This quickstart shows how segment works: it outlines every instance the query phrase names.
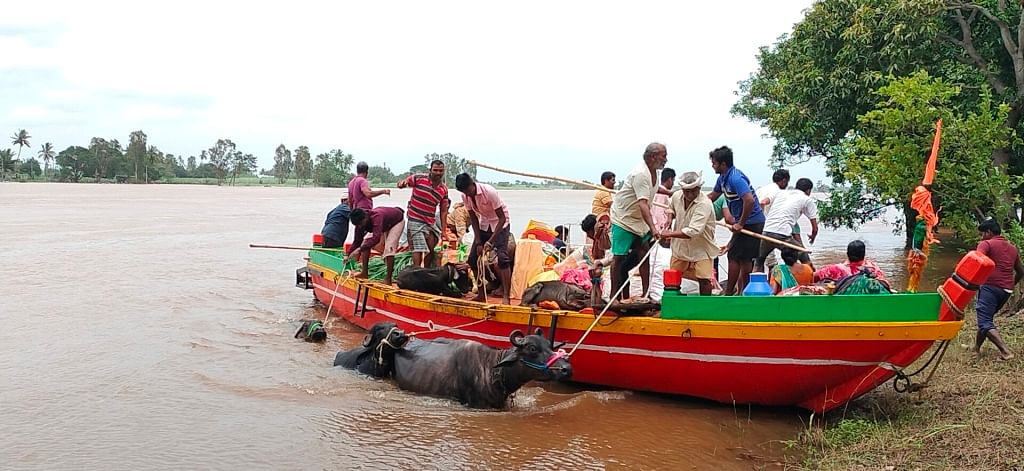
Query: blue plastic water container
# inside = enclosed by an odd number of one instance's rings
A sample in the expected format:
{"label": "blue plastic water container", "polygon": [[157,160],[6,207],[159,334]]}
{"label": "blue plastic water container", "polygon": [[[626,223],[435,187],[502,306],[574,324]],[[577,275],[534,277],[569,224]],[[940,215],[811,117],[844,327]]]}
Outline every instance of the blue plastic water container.
{"label": "blue plastic water container", "polygon": [[769,296],[773,295],[773,289],[769,283],[767,273],[755,272],[750,274],[749,280],[742,294],[745,296]]}

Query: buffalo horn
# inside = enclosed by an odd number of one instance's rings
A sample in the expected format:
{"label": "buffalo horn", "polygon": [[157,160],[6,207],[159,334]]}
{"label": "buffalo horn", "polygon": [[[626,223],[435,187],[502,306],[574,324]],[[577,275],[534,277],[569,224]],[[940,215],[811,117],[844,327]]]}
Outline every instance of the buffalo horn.
{"label": "buffalo horn", "polygon": [[523,341],[524,335],[521,330],[515,329],[510,335],[510,340],[511,344],[517,347],[522,347],[526,343]]}

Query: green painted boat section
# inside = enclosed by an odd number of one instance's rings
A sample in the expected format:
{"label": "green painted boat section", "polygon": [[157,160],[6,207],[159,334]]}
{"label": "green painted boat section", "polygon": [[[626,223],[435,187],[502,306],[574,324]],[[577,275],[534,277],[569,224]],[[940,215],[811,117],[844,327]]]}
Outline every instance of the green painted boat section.
{"label": "green painted boat section", "polygon": [[[667,290],[662,299],[662,319],[756,322],[913,322],[937,320],[941,299],[937,293],[878,295],[817,295],[750,297],[734,296],[688,296]],[[309,256],[312,263],[338,272],[342,270],[343,255],[339,252],[310,251]],[[356,268],[355,263],[349,268]]]}
{"label": "green painted boat section", "polygon": [[662,299],[662,319],[758,322],[906,322],[937,321],[941,300],[937,293],[899,294],[885,295],[815,295],[748,297],[738,296],[691,296],[681,295],[677,292],[666,292]]}
{"label": "green painted boat section", "polygon": [[310,251],[309,253],[310,261],[315,264],[332,270],[336,272],[342,272],[344,253],[339,251],[331,251],[327,252],[323,251]]}

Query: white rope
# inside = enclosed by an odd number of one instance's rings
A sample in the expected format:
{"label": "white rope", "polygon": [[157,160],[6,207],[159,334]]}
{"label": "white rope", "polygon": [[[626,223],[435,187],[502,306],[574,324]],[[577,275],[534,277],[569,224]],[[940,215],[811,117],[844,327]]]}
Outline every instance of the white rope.
{"label": "white rope", "polygon": [[573,353],[577,350],[610,307],[616,298],[617,300],[628,283],[628,280],[638,272],[643,263],[645,263],[657,246],[656,240],[655,243],[640,261],[638,265],[632,270],[630,272],[625,280],[599,314],[597,315],[592,323],[576,343],[567,356],[571,357]]}
{"label": "white rope", "polygon": [[[330,302],[327,309],[324,320],[322,323],[324,328],[326,328],[330,317],[333,304],[337,296],[339,290],[341,286],[345,284],[351,278],[353,271],[349,271],[344,280],[340,283],[337,282],[341,274],[337,273],[334,278],[335,285]],[[358,303],[358,300],[355,301]]]}

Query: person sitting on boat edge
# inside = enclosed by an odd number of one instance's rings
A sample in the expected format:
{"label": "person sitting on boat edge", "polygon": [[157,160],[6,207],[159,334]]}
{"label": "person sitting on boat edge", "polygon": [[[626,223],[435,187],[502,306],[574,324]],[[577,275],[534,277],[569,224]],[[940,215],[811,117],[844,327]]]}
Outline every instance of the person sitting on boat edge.
{"label": "person sitting on boat edge", "polygon": [[[463,202],[469,212],[470,224],[474,234],[474,240],[469,253],[469,262],[477,280],[484,279],[485,273],[479,273],[479,259],[493,250],[497,258],[498,269],[502,292],[502,304],[510,304],[511,274],[511,259],[508,253],[508,240],[510,236],[510,219],[507,207],[493,186],[487,184],[475,182],[469,174],[461,173],[455,179],[456,189],[463,194]],[[486,302],[486,283],[478,283],[478,293],[474,299],[481,302]]]}
{"label": "person sitting on boat edge", "polygon": [[350,207],[353,209],[359,209],[368,210],[373,208],[373,198],[383,195],[390,195],[390,189],[373,190],[367,178],[369,165],[365,162],[359,162],[356,167],[356,176],[351,179],[347,187]]}
{"label": "person sitting on boat edge", "polygon": [[701,190],[703,183],[702,174],[695,172],[685,172],[679,182],[681,190],[671,197],[667,214],[669,223],[675,222],[671,229],[662,235],[671,240],[672,255],[670,265],[672,269],[680,272],[684,278],[698,282],[700,295],[710,295],[712,291],[713,259],[718,255],[719,249],[715,241],[715,214],[712,201],[704,196]]}
{"label": "person sitting on boat edge", "polygon": [[351,208],[348,203],[348,196],[346,191],[342,196],[339,204],[333,209],[328,214],[321,232],[324,248],[332,248],[343,247],[348,235],[349,229]]}
{"label": "person sitting on boat edge", "polygon": [[781,256],[783,263],[772,267],[769,282],[773,289],[775,294],[787,289],[797,286],[808,286],[813,285],[814,281],[813,269],[808,265],[800,262],[799,257],[799,252],[790,248],[784,248],[781,252]]}
{"label": "person sitting on boat edge", "polygon": [[[651,143],[646,147],[643,157],[643,163],[634,168],[626,178],[621,189],[615,194],[610,212],[611,220],[611,247],[613,255],[610,292],[614,293],[628,282],[627,275],[621,268],[629,254],[644,254],[650,250],[650,245],[654,239],[660,238],[652,214],[651,205],[657,192],[657,171],[663,168],[667,162],[667,149],[662,143]],[[644,294],[650,289],[650,264],[642,263],[639,270]],[[627,299],[629,293],[627,289],[622,289],[622,298]]]}
{"label": "person sitting on boat edge", "polygon": [[[430,165],[428,174],[414,174],[397,183],[398,188],[412,187],[412,191],[408,205],[407,238],[412,250],[413,266],[422,267],[434,266],[436,259],[434,249],[440,240],[442,232],[441,228],[447,227],[448,208],[449,204],[448,189],[444,182],[445,164],[440,160],[433,160]],[[440,227],[436,224],[440,218]]]}
{"label": "person sitting on boat edge", "polygon": [[760,249],[760,239],[742,232],[744,230],[751,233],[760,234],[763,230],[765,218],[760,206],[756,193],[751,186],[748,177],[734,166],[734,152],[726,145],[713,150],[709,154],[712,168],[719,176],[714,189],[708,196],[711,201],[717,200],[723,193],[726,197],[728,209],[726,220],[733,234],[728,251],[728,279],[724,295],[735,295],[743,292]]}
{"label": "person sitting on boat edge", "polygon": [[[386,272],[384,283],[391,286],[394,268],[394,261],[404,228],[405,213],[401,208],[393,207],[381,207],[368,210],[357,208],[351,211],[350,219],[356,230],[353,241],[345,260],[346,265],[359,254],[362,267],[359,277],[364,278],[369,278],[368,267],[371,250],[383,243],[383,247],[380,251],[385,261]],[[369,238],[365,238],[367,234],[371,234]]]}
{"label": "person sitting on boat edge", "polygon": [[998,347],[1001,360],[1010,360],[1015,356],[1005,344],[994,323],[994,316],[1007,302],[1015,287],[1024,276],[1024,268],[1017,248],[1001,235],[1001,228],[997,221],[989,219],[977,226],[982,239],[977,247],[977,251],[987,256],[995,262],[995,269],[978,291],[976,309],[978,328],[975,345],[973,351],[979,356],[983,342],[987,339]]}
{"label": "person sitting on boat edge", "polygon": [[[802,247],[804,246],[796,237],[792,228],[798,225],[800,216],[806,216],[811,223],[812,229],[808,242],[812,245],[817,237],[818,229],[817,219],[818,215],[816,202],[810,195],[814,185],[809,178],[799,178],[793,190],[781,190],[775,194],[771,210],[767,215],[762,234],[766,237]],[[784,247],[762,239],[759,246],[759,253],[755,263],[754,271],[764,272],[767,258],[776,250]],[[808,252],[800,252],[798,256],[801,263],[813,267]]]}
{"label": "person sitting on boat edge", "polygon": [[859,273],[861,270],[865,269],[872,273],[875,278],[889,286],[889,282],[880,268],[876,263],[866,258],[866,244],[861,240],[854,240],[849,243],[847,247],[847,261],[840,263],[826,266],[817,270],[814,274],[814,282],[826,280],[838,281],[848,276]]}

